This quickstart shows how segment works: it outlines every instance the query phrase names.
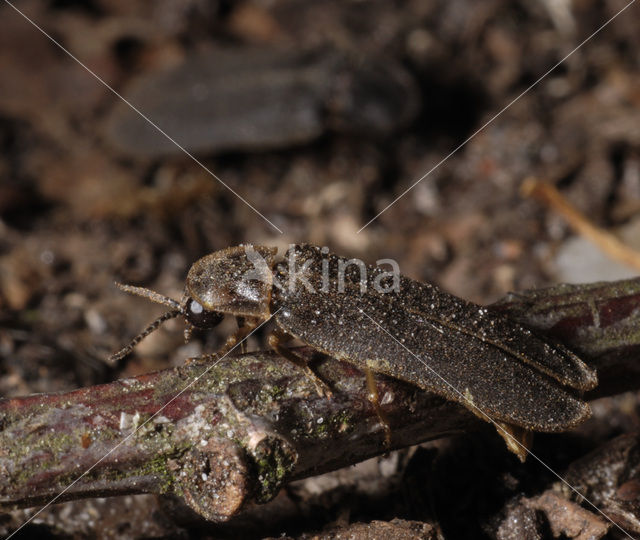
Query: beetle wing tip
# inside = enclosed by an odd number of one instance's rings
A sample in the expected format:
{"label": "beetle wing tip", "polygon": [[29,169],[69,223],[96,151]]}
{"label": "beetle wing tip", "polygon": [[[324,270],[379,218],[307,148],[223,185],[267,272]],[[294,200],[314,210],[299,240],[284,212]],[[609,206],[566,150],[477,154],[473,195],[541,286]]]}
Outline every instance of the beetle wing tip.
{"label": "beetle wing tip", "polygon": [[575,380],[574,380],[568,385],[578,390],[584,392],[596,388],[598,384],[598,380],[597,371],[585,365],[581,372],[581,376]]}
{"label": "beetle wing tip", "polygon": [[590,406],[587,402],[582,401],[578,401],[578,405],[576,413],[574,417],[572,418],[563,431],[566,430],[573,429],[587,420],[593,415],[592,410]]}

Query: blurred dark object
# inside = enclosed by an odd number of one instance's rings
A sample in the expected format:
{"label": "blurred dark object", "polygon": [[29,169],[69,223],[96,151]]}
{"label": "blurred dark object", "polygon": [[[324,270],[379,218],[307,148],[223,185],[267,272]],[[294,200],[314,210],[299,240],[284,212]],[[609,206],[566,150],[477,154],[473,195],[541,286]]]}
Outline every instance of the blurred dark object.
{"label": "blurred dark object", "polygon": [[[191,55],[177,66],[141,75],[125,92],[124,97],[189,152],[212,153],[227,151],[255,151],[287,147],[312,141],[330,129],[359,136],[384,137],[405,126],[416,116],[418,109],[418,91],[409,74],[391,58],[352,60],[341,54],[327,49],[305,52],[240,48],[236,50],[217,50]],[[123,152],[139,156],[156,157],[181,152],[177,146],[123,102],[118,101],[107,122],[106,134],[109,141]]]}

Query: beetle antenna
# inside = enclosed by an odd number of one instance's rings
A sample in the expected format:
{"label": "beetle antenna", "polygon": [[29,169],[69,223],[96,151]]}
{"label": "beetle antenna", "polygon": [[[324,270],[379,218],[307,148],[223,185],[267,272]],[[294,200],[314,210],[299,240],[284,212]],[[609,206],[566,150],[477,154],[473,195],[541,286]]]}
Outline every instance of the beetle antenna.
{"label": "beetle antenna", "polygon": [[182,304],[173,299],[146,288],[122,284],[116,281],[115,285],[121,290],[130,294],[140,296],[148,299],[152,301],[169,307],[175,310],[183,311]]}
{"label": "beetle antenna", "polygon": [[184,330],[184,340],[186,344],[190,341],[193,331],[194,327],[189,321],[185,320],[186,326]]}
{"label": "beetle antenna", "polygon": [[182,310],[177,310],[179,309],[166,312],[160,316],[150,324],[141,332],[131,340],[129,344],[119,351],[108,357],[108,362],[114,363],[120,360],[129,354],[139,342],[155,330],[164,322],[182,314]]}

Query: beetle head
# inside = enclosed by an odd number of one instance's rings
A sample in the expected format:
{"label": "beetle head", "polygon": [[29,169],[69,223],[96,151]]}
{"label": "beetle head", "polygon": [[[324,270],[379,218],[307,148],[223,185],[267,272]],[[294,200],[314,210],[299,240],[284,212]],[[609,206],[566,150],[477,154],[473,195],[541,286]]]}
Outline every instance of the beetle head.
{"label": "beetle head", "polygon": [[263,246],[242,245],[214,252],[200,259],[193,264],[187,276],[186,286],[189,297],[206,311],[230,314],[241,317],[255,317],[261,319],[268,318],[270,313],[269,307],[273,282],[273,268],[277,249]]}
{"label": "beetle head", "polygon": [[180,302],[145,288],[127,285],[117,284],[120,289],[126,292],[147,298],[155,302],[172,308],[150,324],[125,347],[118,352],[110,356],[109,361],[114,362],[129,354],[142,339],[154,331],[165,321],[182,315],[189,325],[184,337],[188,339],[191,327],[196,327],[201,329],[212,328],[221,322],[225,314],[231,314],[238,317],[253,317],[264,319],[269,317],[269,306],[273,281],[272,271],[276,249],[262,246],[242,245],[212,253],[202,258],[192,265],[187,277],[186,294]]}
{"label": "beetle head", "polygon": [[157,303],[167,306],[171,309],[161,315],[136,336],[131,341],[127,346],[110,356],[108,362],[113,363],[128,355],[141,340],[154,331],[164,322],[171,319],[183,315],[189,327],[185,330],[185,339],[188,340],[191,333],[191,328],[195,327],[203,329],[214,327],[222,321],[225,314],[204,309],[199,303],[186,296],[179,302],[149,289],[116,283],[119,288],[126,292],[149,299]]}
{"label": "beetle head", "polygon": [[195,327],[202,329],[212,328],[218,325],[224,317],[224,313],[209,310],[204,308],[202,305],[192,298],[188,298],[184,304],[183,315],[188,323]]}

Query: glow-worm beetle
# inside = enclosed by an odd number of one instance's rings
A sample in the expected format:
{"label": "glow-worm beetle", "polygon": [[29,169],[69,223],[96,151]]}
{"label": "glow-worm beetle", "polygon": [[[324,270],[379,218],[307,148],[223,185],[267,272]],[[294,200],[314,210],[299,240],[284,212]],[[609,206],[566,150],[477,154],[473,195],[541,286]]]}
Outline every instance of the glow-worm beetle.
{"label": "glow-worm beetle", "polygon": [[[160,317],[112,358],[117,359],[127,355],[137,343],[166,320],[182,314],[189,325],[204,328],[216,326],[226,313],[239,318],[239,328],[217,355],[222,355],[272,315],[277,326],[269,338],[271,347],[306,371],[322,394],[331,395],[330,391],[308,365],[283,344],[293,337],[326,354],[364,369],[397,378],[460,403],[485,420],[489,417],[512,436],[499,430],[510,448],[523,460],[530,431],[556,432],[572,428],[590,416],[590,407],[569,390],[585,391],[597,386],[596,373],[562,345],[548,342],[513,320],[442,291],[433,285],[386,272],[380,267],[359,265],[313,245],[292,245],[281,262],[276,262],[276,248],[243,245],[214,252],[198,260],[189,269],[183,301],[179,302],[140,287],[120,286],[124,290],[169,306],[171,310]],[[393,288],[388,285],[392,279],[398,279]]]}

